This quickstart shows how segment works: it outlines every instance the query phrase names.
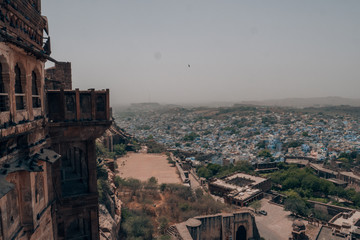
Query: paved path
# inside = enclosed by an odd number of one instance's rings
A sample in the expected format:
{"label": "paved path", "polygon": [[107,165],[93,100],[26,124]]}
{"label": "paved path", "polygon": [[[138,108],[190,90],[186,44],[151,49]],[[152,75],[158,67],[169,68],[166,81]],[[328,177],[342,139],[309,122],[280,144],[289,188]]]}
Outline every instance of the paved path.
{"label": "paved path", "polygon": [[199,183],[190,172],[189,174],[189,179],[191,184],[191,188],[194,189],[198,188],[199,186],[200,188],[200,184]]}

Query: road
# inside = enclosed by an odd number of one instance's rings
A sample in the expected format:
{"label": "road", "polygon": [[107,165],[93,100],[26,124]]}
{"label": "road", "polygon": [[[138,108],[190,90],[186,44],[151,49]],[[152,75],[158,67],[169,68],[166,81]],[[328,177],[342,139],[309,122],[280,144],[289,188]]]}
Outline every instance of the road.
{"label": "road", "polygon": [[195,190],[196,188],[200,187],[200,184],[199,183],[190,172],[189,174],[189,178],[191,186],[191,188]]}
{"label": "road", "polygon": [[261,237],[267,240],[288,240],[291,235],[292,225],[294,218],[291,216],[289,211],[285,211],[281,206],[274,205],[269,203],[267,199],[262,199],[261,201],[262,205],[261,209],[267,212],[266,216],[258,214],[255,218],[258,229]]}

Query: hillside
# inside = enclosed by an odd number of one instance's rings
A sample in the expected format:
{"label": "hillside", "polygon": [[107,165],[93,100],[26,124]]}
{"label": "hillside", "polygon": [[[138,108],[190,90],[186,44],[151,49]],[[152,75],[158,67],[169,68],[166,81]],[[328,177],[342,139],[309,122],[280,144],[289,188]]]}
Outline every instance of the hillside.
{"label": "hillside", "polygon": [[356,99],[339,97],[318,97],[316,98],[293,98],[277,99],[258,101],[244,101],[240,103],[243,104],[263,106],[271,106],[292,107],[300,108],[309,107],[318,107],[335,106],[346,105],[356,107],[360,107],[360,99]]}

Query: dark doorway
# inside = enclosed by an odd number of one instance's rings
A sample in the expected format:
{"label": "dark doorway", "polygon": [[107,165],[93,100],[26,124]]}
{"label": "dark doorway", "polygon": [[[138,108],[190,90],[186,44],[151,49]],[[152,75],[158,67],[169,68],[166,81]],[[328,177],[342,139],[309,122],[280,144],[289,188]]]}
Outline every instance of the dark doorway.
{"label": "dark doorway", "polygon": [[247,240],[247,236],[245,227],[244,226],[240,226],[237,231],[236,234],[236,240]]}

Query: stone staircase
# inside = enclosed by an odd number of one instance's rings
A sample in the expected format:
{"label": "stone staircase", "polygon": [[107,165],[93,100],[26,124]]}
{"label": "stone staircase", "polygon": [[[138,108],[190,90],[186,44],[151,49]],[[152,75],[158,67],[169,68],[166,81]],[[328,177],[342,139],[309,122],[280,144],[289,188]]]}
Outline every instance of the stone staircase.
{"label": "stone staircase", "polygon": [[172,240],[183,240],[183,239],[180,235],[175,225],[171,226],[166,230],[166,235],[170,236]]}

